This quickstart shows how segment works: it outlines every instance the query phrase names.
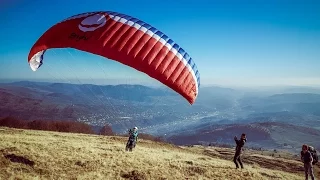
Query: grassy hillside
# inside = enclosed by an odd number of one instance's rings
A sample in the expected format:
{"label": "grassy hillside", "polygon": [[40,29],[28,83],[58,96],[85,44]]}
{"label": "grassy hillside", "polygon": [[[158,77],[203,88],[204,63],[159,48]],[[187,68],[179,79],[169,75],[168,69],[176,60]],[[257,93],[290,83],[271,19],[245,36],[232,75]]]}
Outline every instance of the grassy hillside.
{"label": "grassy hillside", "polygon": [[[234,180],[239,179],[303,179],[303,172],[300,171],[302,166],[298,161],[281,159],[275,159],[274,157],[257,154],[250,161],[245,160],[246,164],[245,169],[241,170],[234,169],[234,163],[230,160],[233,150],[218,148],[220,149],[197,147],[177,147],[173,145],[143,140],[139,141],[136,148],[133,152],[125,152],[124,147],[126,142],[126,138],[120,137],[91,135],[42,131],[16,129],[0,127],[0,179],[108,179],[230,179]],[[280,168],[276,171],[277,165],[282,163],[286,164],[288,169]],[[291,166],[296,169],[296,172],[290,170]],[[255,153],[250,153],[252,158]],[[269,162],[274,164],[267,165]]]}

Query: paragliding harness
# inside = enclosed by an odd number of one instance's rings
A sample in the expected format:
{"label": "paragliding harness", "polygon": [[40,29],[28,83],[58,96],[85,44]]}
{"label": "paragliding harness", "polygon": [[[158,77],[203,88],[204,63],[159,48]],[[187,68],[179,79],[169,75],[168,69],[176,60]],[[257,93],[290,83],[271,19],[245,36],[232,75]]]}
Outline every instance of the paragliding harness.
{"label": "paragliding harness", "polygon": [[126,145],[126,151],[132,151],[133,147],[134,149],[136,144],[137,138],[137,134],[134,133],[132,129],[129,129],[129,137],[128,141]]}
{"label": "paragliding harness", "polygon": [[[310,152],[313,159],[312,165],[313,164],[314,166],[318,161],[318,157],[317,152],[315,148],[311,146],[308,146],[308,151]],[[303,151],[301,151],[301,155],[303,156]]]}
{"label": "paragliding harness", "polygon": [[311,146],[310,145],[308,149],[312,156],[313,160],[312,164],[314,165],[315,164],[318,162],[318,157],[317,152],[315,148]]}

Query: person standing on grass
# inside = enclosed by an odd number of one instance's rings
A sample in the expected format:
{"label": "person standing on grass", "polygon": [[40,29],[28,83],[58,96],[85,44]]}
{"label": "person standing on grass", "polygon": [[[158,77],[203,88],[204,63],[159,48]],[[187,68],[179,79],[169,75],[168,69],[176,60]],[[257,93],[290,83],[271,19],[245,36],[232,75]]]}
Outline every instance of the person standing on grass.
{"label": "person standing on grass", "polygon": [[243,168],[243,164],[241,160],[241,155],[242,149],[244,145],[247,140],[246,138],[246,134],[243,133],[241,136],[241,137],[238,141],[237,136],[234,137],[235,143],[236,141],[236,146],[234,158],[233,160],[235,164],[237,169],[239,168],[239,166],[237,162],[238,161],[241,167],[242,170]]}
{"label": "person standing on grass", "polygon": [[303,146],[302,144],[301,159],[301,160],[304,164],[305,175],[305,179],[308,180],[308,175],[310,175],[312,180],[314,180],[315,179],[313,171],[313,166],[312,161],[313,163],[313,158],[311,152],[309,150],[308,145],[304,144]]}
{"label": "person standing on grass", "polygon": [[136,127],[134,127],[132,131],[132,129],[129,130],[129,138],[126,145],[126,151],[132,151],[133,148],[135,148],[138,138],[138,128]]}

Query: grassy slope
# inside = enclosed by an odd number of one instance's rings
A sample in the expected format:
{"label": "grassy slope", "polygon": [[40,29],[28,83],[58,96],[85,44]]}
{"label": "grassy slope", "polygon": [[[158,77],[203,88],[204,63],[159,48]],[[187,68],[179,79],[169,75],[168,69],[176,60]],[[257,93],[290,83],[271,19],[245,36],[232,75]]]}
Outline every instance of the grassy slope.
{"label": "grassy slope", "polygon": [[[245,170],[235,170],[233,162],[229,160],[229,156],[225,156],[228,160],[221,158],[221,152],[223,155],[224,149],[205,148],[195,147],[191,148],[187,147],[182,148],[171,145],[142,140],[139,141],[136,148],[133,152],[125,152],[124,147],[126,142],[126,138],[118,137],[110,137],[91,135],[64,133],[42,131],[22,130],[0,127],[0,179],[110,179],[230,179],[234,180],[239,179],[303,179],[303,173],[299,172],[297,174],[271,169],[266,166],[261,167],[256,163],[247,163]],[[20,163],[16,163],[9,160],[5,155],[13,154],[33,161],[35,165],[25,165],[29,162]],[[262,155],[256,155],[264,158],[258,158],[259,162],[269,158]],[[232,153],[232,150],[225,150],[226,154]],[[298,165],[298,162],[291,162]],[[19,160],[17,156],[14,160]]]}

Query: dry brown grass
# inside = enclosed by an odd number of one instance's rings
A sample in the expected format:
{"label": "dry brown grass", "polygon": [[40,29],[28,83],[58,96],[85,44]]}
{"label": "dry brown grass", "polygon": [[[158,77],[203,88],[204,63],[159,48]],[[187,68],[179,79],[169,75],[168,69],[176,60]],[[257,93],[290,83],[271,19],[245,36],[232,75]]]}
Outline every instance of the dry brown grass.
{"label": "dry brown grass", "polygon": [[[300,175],[304,174],[304,170],[302,162],[300,160],[300,156],[288,152],[280,151],[275,152],[271,151],[259,151],[246,149],[242,155],[242,161],[244,162],[245,166],[248,165],[255,168],[265,168],[273,170],[278,170],[291,173]],[[188,150],[198,153],[201,153],[209,156],[215,158],[223,159],[233,161],[234,149],[217,147],[209,147],[205,148],[201,146],[193,146],[192,148],[188,148]],[[314,166],[314,173],[316,177],[320,176],[320,163]]]}
{"label": "dry brown grass", "polygon": [[303,179],[302,174],[295,174],[261,167],[254,165],[247,165],[245,170],[236,170],[232,161],[219,158],[219,152],[215,151],[208,151],[204,154],[205,149],[183,148],[178,147],[168,144],[143,140],[139,141],[133,152],[128,152],[124,151],[126,138],[120,137],[65,133],[52,132],[48,131],[22,130],[0,127],[0,178],[3,179],[175,179],[229,179],[233,180],[242,179],[286,179],[290,180],[299,179]]}

